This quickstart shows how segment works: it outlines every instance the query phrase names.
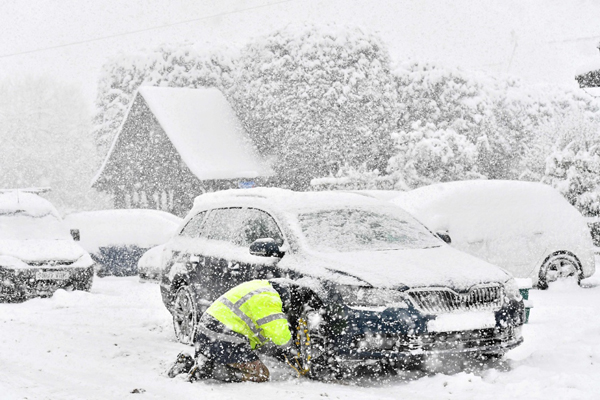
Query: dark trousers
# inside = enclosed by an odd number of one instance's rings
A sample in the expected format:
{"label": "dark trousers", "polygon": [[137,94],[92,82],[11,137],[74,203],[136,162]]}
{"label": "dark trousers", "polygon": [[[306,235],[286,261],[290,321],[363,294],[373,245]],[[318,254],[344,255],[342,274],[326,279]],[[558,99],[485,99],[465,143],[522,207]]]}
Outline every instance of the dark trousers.
{"label": "dark trousers", "polygon": [[207,358],[211,362],[225,365],[239,363],[248,363],[260,360],[251,347],[248,338],[231,330],[219,321],[210,315],[206,313],[200,319],[196,332],[194,341],[196,354],[196,358],[200,353]]}

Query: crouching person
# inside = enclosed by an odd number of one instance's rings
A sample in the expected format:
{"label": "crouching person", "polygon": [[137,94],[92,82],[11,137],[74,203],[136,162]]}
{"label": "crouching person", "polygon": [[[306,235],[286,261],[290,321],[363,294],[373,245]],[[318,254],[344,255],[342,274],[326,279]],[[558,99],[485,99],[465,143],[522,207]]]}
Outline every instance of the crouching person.
{"label": "crouching person", "polygon": [[269,342],[281,347],[289,347],[291,342],[291,333],[285,312],[291,309],[291,299],[295,291],[284,281],[253,280],[239,285],[228,291],[213,303],[202,316],[197,327],[194,340],[195,348],[195,358],[182,352],[167,374],[172,377],[186,372],[190,381],[209,378],[230,382],[250,381],[255,382],[264,382],[269,380],[269,370],[253,351]]}

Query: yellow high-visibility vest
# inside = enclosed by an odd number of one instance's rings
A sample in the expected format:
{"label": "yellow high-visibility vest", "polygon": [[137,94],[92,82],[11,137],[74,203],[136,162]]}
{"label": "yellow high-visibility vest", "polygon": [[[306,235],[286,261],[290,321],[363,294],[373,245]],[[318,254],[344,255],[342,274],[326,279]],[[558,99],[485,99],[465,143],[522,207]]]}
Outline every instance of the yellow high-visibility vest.
{"label": "yellow high-visibility vest", "polygon": [[270,340],[275,344],[280,346],[287,345],[291,339],[291,334],[286,316],[282,312],[282,302],[278,292],[265,280],[253,280],[241,284],[231,289],[214,302],[206,311],[209,314],[233,331],[248,337],[252,349],[261,346]]}

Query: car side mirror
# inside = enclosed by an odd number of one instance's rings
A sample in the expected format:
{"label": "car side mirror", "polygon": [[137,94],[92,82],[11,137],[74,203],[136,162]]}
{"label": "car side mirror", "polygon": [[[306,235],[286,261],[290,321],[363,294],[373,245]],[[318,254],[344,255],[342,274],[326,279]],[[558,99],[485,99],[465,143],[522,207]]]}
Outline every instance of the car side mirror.
{"label": "car side mirror", "polygon": [[451,238],[449,234],[442,232],[436,232],[436,235],[446,243],[449,244],[451,244]]}
{"label": "car side mirror", "polygon": [[74,241],[80,241],[80,230],[78,229],[72,229],[71,228],[70,233]]}
{"label": "car side mirror", "polygon": [[275,257],[279,258],[283,257],[284,253],[280,249],[280,248],[273,238],[262,238],[258,239],[251,244],[249,250],[251,255],[259,256],[264,257]]}
{"label": "car side mirror", "polygon": [[201,262],[201,259],[199,255],[190,255],[188,262],[186,264],[186,268],[190,271],[194,270]]}

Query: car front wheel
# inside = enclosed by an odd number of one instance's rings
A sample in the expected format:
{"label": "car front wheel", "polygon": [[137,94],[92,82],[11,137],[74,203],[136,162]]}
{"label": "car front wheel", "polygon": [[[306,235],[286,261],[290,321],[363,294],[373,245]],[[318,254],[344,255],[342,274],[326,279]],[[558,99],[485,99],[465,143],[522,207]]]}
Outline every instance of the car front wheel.
{"label": "car front wheel", "polygon": [[193,344],[194,334],[198,321],[197,306],[193,294],[188,286],[183,286],[178,289],[174,299],[172,315],[175,334],[178,341],[184,344]]}
{"label": "car front wheel", "polygon": [[579,261],[572,255],[564,253],[557,253],[549,257],[544,263],[540,269],[538,284],[538,288],[544,290],[548,288],[548,284],[559,280],[572,279],[580,283],[581,279],[581,267]]}

